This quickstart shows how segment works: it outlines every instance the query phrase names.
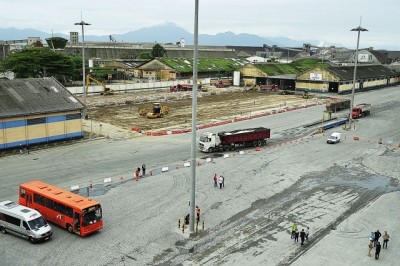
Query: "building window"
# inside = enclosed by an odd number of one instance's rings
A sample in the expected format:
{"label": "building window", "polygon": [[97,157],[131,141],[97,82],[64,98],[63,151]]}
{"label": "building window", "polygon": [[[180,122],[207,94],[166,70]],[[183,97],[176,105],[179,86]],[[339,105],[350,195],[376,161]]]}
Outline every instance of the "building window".
{"label": "building window", "polygon": [[28,119],[27,118],[27,123],[28,127],[30,125],[34,125],[41,124],[45,123],[46,120],[45,117],[40,118]]}
{"label": "building window", "polygon": [[75,114],[67,114],[66,116],[66,120],[68,120],[81,119],[81,113],[77,113]]}

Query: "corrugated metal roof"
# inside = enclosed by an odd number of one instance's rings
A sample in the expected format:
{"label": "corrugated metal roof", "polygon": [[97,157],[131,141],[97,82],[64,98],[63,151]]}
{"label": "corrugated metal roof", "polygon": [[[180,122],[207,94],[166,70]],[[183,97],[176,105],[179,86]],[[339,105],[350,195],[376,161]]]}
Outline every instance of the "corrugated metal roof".
{"label": "corrugated metal roof", "polygon": [[59,112],[83,109],[84,105],[75,98],[66,88],[53,78],[39,78],[35,79],[0,80],[0,118],[45,113]]}
{"label": "corrugated metal roof", "polygon": [[[381,65],[359,65],[357,68],[357,73],[356,71],[357,79],[379,78],[382,78],[396,76],[396,73],[392,70],[388,68]],[[354,70],[354,66],[340,66],[338,67],[334,66],[330,66],[326,69],[341,78],[341,80],[352,80],[353,78]]]}

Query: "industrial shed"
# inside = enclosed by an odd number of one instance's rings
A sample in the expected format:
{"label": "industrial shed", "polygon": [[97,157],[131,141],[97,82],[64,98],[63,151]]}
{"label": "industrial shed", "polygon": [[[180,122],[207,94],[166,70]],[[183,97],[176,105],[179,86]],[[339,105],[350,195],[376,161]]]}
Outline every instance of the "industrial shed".
{"label": "industrial shed", "polygon": [[[296,81],[296,90],[322,92],[345,93],[350,93],[353,85],[354,66],[329,66],[325,67],[317,67],[299,74]],[[355,89],[356,91],[369,90],[392,85],[398,84],[400,80],[400,75],[394,71],[381,65],[361,65],[357,67]]]}
{"label": "industrial shed", "polygon": [[44,143],[83,137],[82,116],[82,112],[84,105],[75,98],[66,88],[53,78],[41,78],[35,79],[0,80],[0,150],[26,146]]}

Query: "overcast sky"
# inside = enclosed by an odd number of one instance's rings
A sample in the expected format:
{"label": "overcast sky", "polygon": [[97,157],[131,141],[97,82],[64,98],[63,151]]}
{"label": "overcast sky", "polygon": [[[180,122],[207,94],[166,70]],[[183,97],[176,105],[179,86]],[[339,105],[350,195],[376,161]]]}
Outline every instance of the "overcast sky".
{"label": "overcast sky", "polygon": [[[214,34],[230,31],[237,34],[242,33],[254,34],[264,37],[289,37],[299,41],[306,40],[314,40],[321,41],[320,45],[329,44],[339,44],[348,48],[356,48],[357,33],[349,30],[358,26],[362,17],[361,25],[370,31],[361,33],[360,47],[372,47],[379,49],[400,50],[400,0],[337,0],[333,1],[323,0],[280,0],[276,1],[260,0],[199,0],[199,34]],[[67,34],[71,31],[80,31],[79,26],[72,25],[81,20],[81,11],[84,21],[93,24],[85,29],[85,35],[104,35],[124,33],[146,27],[170,22],[193,33],[195,0],[96,0],[71,0],[65,1],[51,0],[0,0],[0,5],[2,10],[0,18],[0,28],[7,28],[14,27],[19,29],[32,28],[47,32],[62,33]]]}

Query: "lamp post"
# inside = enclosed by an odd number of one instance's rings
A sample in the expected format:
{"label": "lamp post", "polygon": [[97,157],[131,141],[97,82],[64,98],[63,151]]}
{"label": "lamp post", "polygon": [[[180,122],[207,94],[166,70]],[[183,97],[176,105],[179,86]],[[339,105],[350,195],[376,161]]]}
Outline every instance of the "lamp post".
{"label": "lamp post", "polygon": [[85,77],[85,61],[84,42],[84,26],[90,25],[92,24],[87,23],[82,20],[81,22],[78,22],[73,25],[81,25],[82,29],[82,73],[83,77],[82,79],[83,87],[84,105],[83,114],[83,118],[86,119],[86,98]]}
{"label": "lamp post", "polygon": [[367,29],[363,28],[360,26],[358,26],[358,27],[351,30],[352,31],[357,31],[358,33],[356,50],[355,57],[355,63],[354,67],[353,80],[352,93],[350,109],[349,122],[349,129],[351,129],[353,119],[352,116],[352,112],[354,105],[355,84],[356,82],[356,73],[357,69],[358,55],[359,44],[360,34],[361,31],[368,31]]}
{"label": "lamp post", "polygon": [[196,156],[197,148],[196,142],[197,110],[197,89],[198,67],[198,16],[199,0],[195,0],[195,8],[194,31],[194,46],[193,69],[193,87],[192,94],[193,92],[192,103],[192,125],[191,148],[191,165],[190,163],[191,171],[191,178],[190,201],[190,211],[189,230],[192,234],[194,232],[195,218],[195,194],[196,160]]}

